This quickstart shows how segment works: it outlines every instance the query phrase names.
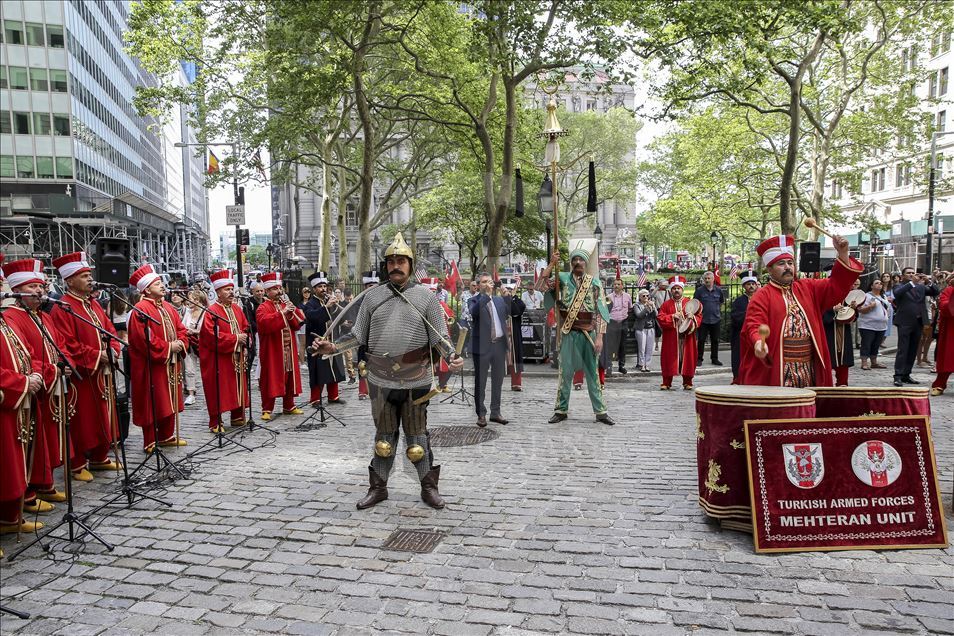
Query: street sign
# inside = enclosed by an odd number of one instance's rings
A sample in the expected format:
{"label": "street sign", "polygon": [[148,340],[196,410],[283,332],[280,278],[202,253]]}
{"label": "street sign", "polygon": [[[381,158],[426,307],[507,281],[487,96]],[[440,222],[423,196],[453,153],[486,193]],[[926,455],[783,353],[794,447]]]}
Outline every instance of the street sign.
{"label": "street sign", "polygon": [[231,205],[226,207],[226,223],[229,225],[245,225],[245,205]]}

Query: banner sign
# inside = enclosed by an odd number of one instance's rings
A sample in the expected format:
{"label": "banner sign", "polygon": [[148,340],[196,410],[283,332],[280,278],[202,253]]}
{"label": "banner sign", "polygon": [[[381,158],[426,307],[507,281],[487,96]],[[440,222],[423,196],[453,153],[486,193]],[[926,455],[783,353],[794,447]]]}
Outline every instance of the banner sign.
{"label": "banner sign", "polygon": [[929,419],[924,416],[871,416],[865,417],[768,420],[746,420],[745,433],[755,547],[757,552],[864,549],[919,548],[942,548],[948,546],[944,516],[939,496]]}

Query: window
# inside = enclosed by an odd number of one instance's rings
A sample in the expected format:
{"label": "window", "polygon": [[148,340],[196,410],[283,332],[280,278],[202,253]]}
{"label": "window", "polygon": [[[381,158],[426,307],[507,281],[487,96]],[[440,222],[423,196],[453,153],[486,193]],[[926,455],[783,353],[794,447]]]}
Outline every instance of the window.
{"label": "window", "polygon": [[4,20],[4,39],[7,44],[24,44],[24,34],[22,22],[18,21]]}
{"label": "window", "polygon": [[30,113],[20,112],[13,112],[14,132],[17,134],[31,134],[31,120]]}
{"label": "window", "polygon": [[16,176],[20,178],[34,178],[34,170],[33,157],[31,156],[24,157],[19,155],[16,159],[16,169],[17,173]]}
{"label": "window", "polygon": [[73,178],[72,160],[71,157],[56,157],[55,160],[56,174],[57,178]]}
{"label": "window", "polygon": [[836,200],[841,199],[843,195],[843,191],[842,184],[837,180],[833,180],[831,184],[831,198]]}
{"label": "window", "polygon": [[936,132],[944,132],[946,125],[946,111],[942,111],[937,112],[936,119]]}
{"label": "window", "polygon": [[70,135],[69,115],[55,114],[53,116],[53,130],[55,135],[66,136]]}
{"label": "window", "polygon": [[38,178],[50,179],[54,179],[54,168],[53,157],[44,157],[38,156],[36,159],[36,174]]}
{"label": "window", "polygon": [[917,50],[915,45],[911,45],[903,50],[901,55],[902,67],[902,72],[907,73],[914,71],[917,65]]}
{"label": "window", "polygon": [[0,111],[0,133],[5,134],[12,134],[12,129],[9,111],[3,110],[5,111]]}
{"label": "window", "polygon": [[64,70],[50,69],[50,91],[64,93],[68,92],[68,87],[67,72]]}
{"label": "window", "polygon": [[938,73],[938,84],[937,93],[939,97],[947,94],[948,89],[949,71],[949,66],[939,70]]}
{"label": "window", "polygon": [[932,35],[930,52],[932,57],[934,57],[950,50],[951,38],[951,33],[948,31],[942,31]]}
{"label": "window", "polygon": [[23,67],[17,67],[11,66],[9,69],[9,73],[10,89],[27,90],[28,88],[28,78],[27,69]]}
{"label": "window", "polygon": [[50,48],[64,48],[63,26],[48,24],[46,28],[47,34],[47,43]]}
{"label": "window", "polygon": [[900,163],[896,165],[895,186],[900,187],[909,186],[911,182],[912,169],[910,164]]}
{"label": "window", "polygon": [[928,77],[928,90],[929,98],[933,99],[937,97],[938,81],[937,74],[933,73]]}
{"label": "window", "polygon": [[35,91],[49,91],[48,73],[46,68],[31,68],[29,72],[30,74],[30,79],[31,89]]}
{"label": "window", "polygon": [[885,184],[885,175],[886,171],[885,168],[880,168],[871,171],[871,192],[878,192],[884,190]]}
{"label": "window", "polygon": [[33,113],[33,126],[34,134],[39,135],[48,135],[52,133],[51,124],[51,119],[49,113]]}
{"label": "window", "polygon": [[0,158],[0,177],[7,177],[11,178],[15,176],[14,161],[14,157],[9,155],[2,155]]}
{"label": "window", "polygon": [[44,46],[45,42],[43,25],[36,23],[26,23],[26,41],[29,46]]}
{"label": "window", "polygon": [[0,64],[0,89],[4,89],[8,88],[7,71],[7,67]]}

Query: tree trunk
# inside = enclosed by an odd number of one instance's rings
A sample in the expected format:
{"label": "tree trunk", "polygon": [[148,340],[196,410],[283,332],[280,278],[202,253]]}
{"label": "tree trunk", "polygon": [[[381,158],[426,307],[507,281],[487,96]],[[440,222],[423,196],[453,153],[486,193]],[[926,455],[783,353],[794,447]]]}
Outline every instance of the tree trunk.
{"label": "tree trunk", "polygon": [[800,120],[801,112],[800,103],[801,81],[800,77],[794,77],[790,83],[790,94],[789,113],[790,123],[786,158],[782,174],[780,189],[780,210],[781,234],[793,234],[796,226],[794,213],[791,204],[791,194],[797,165],[800,129]]}
{"label": "tree trunk", "polygon": [[827,172],[830,162],[830,147],[831,143],[830,138],[820,136],[816,133],[815,138],[816,142],[815,147],[815,151],[812,158],[812,193],[810,207],[813,215],[817,220],[821,221],[824,202],[824,189]]}
{"label": "tree trunk", "polygon": [[339,278],[344,279],[348,279],[349,261],[349,257],[345,222],[347,206],[347,172],[344,167],[339,167],[338,172],[338,181],[339,193],[337,211],[337,225],[339,252],[339,256],[337,265]]}
{"label": "tree trunk", "polygon": [[[328,273],[330,265],[332,217],[331,206],[331,169],[327,166],[334,161],[332,144],[326,140],[322,149],[323,162],[322,169],[322,220],[321,243],[319,269]],[[341,184],[342,190],[345,184]]]}
{"label": "tree trunk", "polygon": [[497,267],[502,246],[502,239],[503,229],[507,219],[511,197],[513,166],[513,152],[514,138],[517,120],[516,86],[512,77],[504,81],[505,103],[505,125],[503,141],[500,186],[496,193],[496,199],[489,222],[488,233],[488,270],[493,270]]}
{"label": "tree trunk", "polygon": [[368,7],[368,17],[361,44],[354,54],[352,72],[355,93],[354,97],[363,136],[362,147],[361,189],[357,214],[358,226],[358,239],[356,249],[356,260],[359,272],[367,269],[370,260],[369,219],[371,203],[373,195],[373,184],[375,164],[375,141],[376,137],[369,103],[364,81],[365,59],[371,48],[370,41],[374,39],[380,30],[380,2],[371,2]]}

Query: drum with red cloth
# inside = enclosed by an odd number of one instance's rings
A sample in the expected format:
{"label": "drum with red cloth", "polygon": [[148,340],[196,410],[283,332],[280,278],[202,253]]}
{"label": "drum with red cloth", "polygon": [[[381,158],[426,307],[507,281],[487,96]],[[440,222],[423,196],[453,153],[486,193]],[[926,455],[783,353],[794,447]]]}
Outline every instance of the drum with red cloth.
{"label": "drum with red cloth", "polygon": [[812,387],[816,395],[816,417],[856,417],[870,415],[892,416],[897,415],[921,415],[930,416],[929,388],[916,387]]}
{"label": "drum with red cloth", "polygon": [[708,516],[719,519],[724,528],[751,532],[751,510],[745,446],[744,421],[760,419],[813,418],[816,414],[814,390],[782,387],[727,385],[696,388],[697,438],[697,456],[699,503]]}

